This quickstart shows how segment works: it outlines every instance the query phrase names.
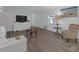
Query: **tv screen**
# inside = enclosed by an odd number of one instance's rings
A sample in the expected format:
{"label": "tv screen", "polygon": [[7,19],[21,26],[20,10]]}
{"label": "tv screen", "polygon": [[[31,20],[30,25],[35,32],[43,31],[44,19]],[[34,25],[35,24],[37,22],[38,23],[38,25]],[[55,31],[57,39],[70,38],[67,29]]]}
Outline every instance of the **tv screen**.
{"label": "tv screen", "polygon": [[16,22],[26,22],[27,20],[27,16],[24,16],[16,15]]}

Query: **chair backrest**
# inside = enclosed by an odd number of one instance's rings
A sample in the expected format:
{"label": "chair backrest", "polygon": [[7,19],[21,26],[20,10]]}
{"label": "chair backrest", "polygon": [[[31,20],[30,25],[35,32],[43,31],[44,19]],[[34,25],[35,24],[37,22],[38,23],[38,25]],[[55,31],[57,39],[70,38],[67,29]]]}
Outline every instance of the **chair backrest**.
{"label": "chair backrest", "polygon": [[71,30],[73,34],[74,32],[74,35],[77,35],[79,27],[79,25],[77,24],[70,24],[69,28],[70,32]]}
{"label": "chair backrest", "polygon": [[79,29],[79,25],[77,24],[71,24],[70,23],[69,30],[72,30],[77,31]]}

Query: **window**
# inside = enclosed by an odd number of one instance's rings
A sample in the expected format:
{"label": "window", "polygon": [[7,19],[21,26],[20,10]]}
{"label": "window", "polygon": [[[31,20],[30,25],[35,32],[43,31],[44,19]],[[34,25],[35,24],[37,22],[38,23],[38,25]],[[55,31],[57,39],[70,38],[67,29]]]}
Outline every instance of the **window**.
{"label": "window", "polygon": [[55,17],[51,15],[52,16],[48,16],[48,20],[49,24],[53,24],[54,22]]}

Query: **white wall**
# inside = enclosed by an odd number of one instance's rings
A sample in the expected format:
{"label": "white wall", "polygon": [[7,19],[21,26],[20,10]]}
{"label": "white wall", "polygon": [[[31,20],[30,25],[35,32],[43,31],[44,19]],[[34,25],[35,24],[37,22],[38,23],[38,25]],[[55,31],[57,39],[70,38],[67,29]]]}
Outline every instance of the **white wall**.
{"label": "white wall", "polygon": [[[54,27],[53,25],[55,24],[49,24],[48,21],[48,14],[36,14],[35,17],[34,23],[35,21],[34,25],[39,27],[42,28],[44,28],[42,27],[47,25],[48,26],[48,30],[52,31],[56,31],[57,30],[54,30],[53,26]],[[79,24],[79,17],[68,17],[60,19],[59,23],[62,24],[59,26],[61,26],[63,30],[68,30],[69,26],[69,24],[73,24],[71,23],[75,24]],[[78,16],[79,14],[79,7],[78,9]],[[57,9],[55,13],[60,10],[59,8],[58,11]]]}
{"label": "white wall", "polygon": [[76,17],[69,17],[61,18],[59,22],[61,25],[59,26],[61,26],[63,30],[68,30],[69,26],[69,24],[79,24],[79,16],[78,18],[79,14],[79,6],[78,8],[78,16]]}
{"label": "white wall", "polygon": [[47,26],[47,30],[51,31],[56,32],[56,29],[54,29],[54,24],[49,24],[48,15],[50,14],[34,14],[32,20],[32,25],[35,26],[39,27],[40,28],[44,28],[42,27]]}
{"label": "white wall", "polygon": [[28,20],[32,21],[32,14],[28,13],[18,12],[1,12],[0,15],[0,26],[6,26],[6,31],[13,31],[13,25],[16,20],[16,15],[24,15],[28,16]]}
{"label": "white wall", "polygon": [[43,28],[43,26],[49,25],[48,24],[48,15],[46,14],[35,14],[35,24],[34,25],[38,27]]}
{"label": "white wall", "polygon": [[0,13],[0,26],[6,26],[6,31],[12,30],[13,28],[13,23],[15,19],[15,15],[9,13],[5,13],[4,12]]}
{"label": "white wall", "polygon": [[[69,28],[69,24],[79,24],[79,6],[78,9],[78,16],[76,17],[68,17],[60,19],[59,23],[62,25],[60,25],[62,28],[62,30],[68,30]],[[79,31],[78,34],[77,38],[79,41]]]}
{"label": "white wall", "polygon": [[35,26],[36,24],[36,15],[34,14],[32,14],[31,22],[31,26]]}
{"label": "white wall", "polygon": [[[49,30],[52,30],[52,25],[48,24],[48,14],[40,14],[42,13],[36,14],[30,13],[26,10],[20,10],[19,12],[19,9],[12,12],[10,9],[7,9],[7,12],[6,10],[5,8],[5,11],[4,9],[2,13],[0,13],[0,27],[1,25],[4,26],[2,25],[6,26],[6,30],[8,31],[12,31],[13,29],[13,23],[14,23],[16,19],[16,15],[24,15],[28,16],[28,18],[30,21],[32,26],[37,26],[41,28],[44,28],[42,27],[47,25]],[[64,18],[60,20],[62,21],[60,21],[62,25],[63,29],[65,29],[66,28],[67,30],[68,24],[73,23],[77,23],[78,25],[79,21],[78,17],[73,17],[71,18]],[[78,16],[79,14],[79,9],[78,11]],[[66,27],[65,25],[66,23]],[[5,21],[5,22],[4,23],[4,21]],[[64,26],[65,26],[65,27],[64,28]]]}
{"label": "white wall", "polygon": [[72,24],[79,24],[79,20],[78,17],[67,17],[69,18],[64,18],[60,19],[59,24],[60,22],[60,26],[61,26],[63,30],[68,30],[69,29],[69,25]]}

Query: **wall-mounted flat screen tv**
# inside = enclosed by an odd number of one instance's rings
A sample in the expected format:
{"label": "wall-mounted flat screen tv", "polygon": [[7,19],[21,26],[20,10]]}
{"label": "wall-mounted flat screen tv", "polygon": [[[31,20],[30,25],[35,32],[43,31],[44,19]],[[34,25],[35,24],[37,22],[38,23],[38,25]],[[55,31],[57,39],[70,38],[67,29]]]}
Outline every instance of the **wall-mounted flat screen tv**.
{"label": "wall-mounted flat screen tv", "polygon": [[16,22],[26,22],[27,20],[27,16],[17,15],[16,16]]}

